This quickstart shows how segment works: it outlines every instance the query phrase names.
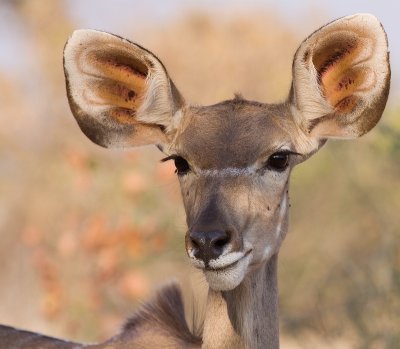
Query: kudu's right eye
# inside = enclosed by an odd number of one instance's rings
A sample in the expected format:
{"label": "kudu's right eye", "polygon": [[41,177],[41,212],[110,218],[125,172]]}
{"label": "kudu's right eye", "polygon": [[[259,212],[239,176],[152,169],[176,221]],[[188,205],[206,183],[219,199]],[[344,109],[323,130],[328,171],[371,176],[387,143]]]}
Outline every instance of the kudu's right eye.
{"label": "kudu's right eye", "polygon": [[170,160],[174,160],[174,163],[176,168],[175,173],[179,174],[177,175],[179,176],[187,174],[190,170],[190,167],[188,163],[183,157],[176,155],[172,155],[160,160],[163,162]]}
{"label": "kudu's right eye", "polygon": [[175,168],[176,166],[176,170],[175,172],[179,175],[183,175],[189,172],[190,171],[190,167],[187,161],[183,158],[179,156],[178,156],[174,158]]}

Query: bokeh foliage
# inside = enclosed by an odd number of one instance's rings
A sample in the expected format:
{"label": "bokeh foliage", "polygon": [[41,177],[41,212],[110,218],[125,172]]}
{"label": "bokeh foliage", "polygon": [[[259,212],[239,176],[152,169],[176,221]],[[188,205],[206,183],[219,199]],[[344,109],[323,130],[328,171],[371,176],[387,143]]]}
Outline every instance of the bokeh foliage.
{"label": "bokeh foliage", "polygon": [[[113,333],[124,318],[159,285],[174,276],[185,277],[185,257],[183,239],[185,228],[178,185],[171,164],[160,164],[161,153],[149,148],[120,152],[100,149],[85,139],[74,122],[66,101],[62,69],[62,48],[75,25],[67,15],[63,1],[19,1],[3,2],[20,23],[29,55],[26,59],[26,73],[0,71],[0,113],[3,126],[0,130],[0,269],[1,295],[0,321],[85,340],[102,339]],[[399,217],[400,199],[400,104],[393,100],[388,106],[382,121],[372,133],[357,141],[329,142],[321,152],[295,170],[292,179],[290,232],[282,248],[280,266],[281,322],[284,335],[295,339],[301,347],[308,347],[308,337],[319,337],[328,348],[338,338],[345,338],[355,348],[397,348],[400,341],[400,231]],[[189,102],[207,104],[232,97],[234,92],[241,92],[246,98],[267,101],[284,100],[289,88],[292,56],[301,39],[273,14],[232,15],[226,18],[217,18],[205,13],[191,13],[157,30],[145,27],[139,37],[140,43],[152,50],[162,59],[174,80]],[[135,40],[134,33],[125,35]]]}

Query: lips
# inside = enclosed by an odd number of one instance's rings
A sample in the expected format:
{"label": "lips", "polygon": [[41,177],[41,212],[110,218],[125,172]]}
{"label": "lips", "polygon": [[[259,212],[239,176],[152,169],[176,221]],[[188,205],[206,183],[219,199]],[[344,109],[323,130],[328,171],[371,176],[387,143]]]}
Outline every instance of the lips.
{"label": "lips", "polygon": [[[210,267],[210,263],[203,269],[206,271],[213,271],[217,272],[222,271],[227,271],[227,270],[235,267],[240,261],[248,256],[252,251],[252,249],[248,249],[244,254],[240,252],[240,256],[235,260],[229,264],[225,265],[223,264],[225,263],[220,263],[222,264],[220,267],[211,265]],[[209,261],[212,262],[214,261]],[[212,263],[215,264],[217,263]]]}
{"label": "lips", "polygon": [[221,257],[216,260],[210,261],[210,265],[203,269],[205,277],[211,289],[218,291],[227,291],[236,288],[243,280],[246,274],[252,258],[252,250],[250,249],[245,252],[230,253],[223,258]]}

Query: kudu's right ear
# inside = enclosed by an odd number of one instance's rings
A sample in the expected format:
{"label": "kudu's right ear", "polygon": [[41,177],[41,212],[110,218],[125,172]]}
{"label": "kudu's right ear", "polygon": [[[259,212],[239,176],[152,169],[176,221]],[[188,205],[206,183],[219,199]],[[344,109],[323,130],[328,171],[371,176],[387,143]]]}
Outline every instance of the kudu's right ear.
{"label": "kudu's right ear", "polygon": [[379,120],[385,107],[389,91],[390,77],[389,55],[386,35],[379,21],[373,16],[369,14],[358,14],[341,18],[321,28],[309,36],[300,46],[295,55],[293,66],[293,83],[289,101],[292,106],[293,114],[300,127],[310,138],[318,140],[329,138],[353,138],[361,136],[374,127]]}
{"label": "kudu's right ear", "polygon": [[185,102],[169,78],[163,65],[153,54],[141,47],[125,39],[103,32],[91,30],[76,30],[66,44],[64,51],[64,69],[69,103],[73,114],[83,132],[94,142],[105,147],[128,147],[149,144],[167,144],[179,119],[180,111]]}

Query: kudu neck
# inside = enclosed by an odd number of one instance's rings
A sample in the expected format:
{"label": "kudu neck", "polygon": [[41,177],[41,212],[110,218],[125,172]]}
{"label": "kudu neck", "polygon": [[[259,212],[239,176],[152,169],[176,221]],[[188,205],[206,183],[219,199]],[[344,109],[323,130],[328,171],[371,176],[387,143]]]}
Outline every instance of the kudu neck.
{"label": "kudu neck", "polygon": [[264,267],[250,273],[246,277],[238,287],[231,291],[218,292],[210,290],[208,295],[206,317],[204,327],[203,340],[203,344],[202,348],[209,349],[259,349],[263,348],[274,349],[279,349],[279,329],[278,306],[277,275],[277,254],[268,261]]}

